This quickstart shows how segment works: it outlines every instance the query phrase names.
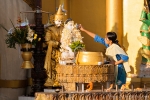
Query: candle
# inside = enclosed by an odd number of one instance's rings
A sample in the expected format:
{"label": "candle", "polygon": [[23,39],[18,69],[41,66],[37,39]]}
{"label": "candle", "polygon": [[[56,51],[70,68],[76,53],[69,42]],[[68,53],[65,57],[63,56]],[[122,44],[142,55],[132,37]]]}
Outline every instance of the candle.
{"label": "candle", "polygon": [[144,89],[146,89],[146,84],[144,84]]}
{"label": "candle", "polygon": [[116,85],[116,91],[118,91],[118,85]]}
{"label": "candle", "polygon": [[102,93],[104,91],[103,84],[102,86]]}
{"label": "candle", "polygon": [[64,86],[62,84],[62,92],[64,92]]}
{"label": "candle", "polygon": [[82,92],[84,92],[84,83],[82,83]]}
{"label": "candle", "polygon": [[131,89],[132,87],[132,91],[134,91],[134,86],[133,83]]}

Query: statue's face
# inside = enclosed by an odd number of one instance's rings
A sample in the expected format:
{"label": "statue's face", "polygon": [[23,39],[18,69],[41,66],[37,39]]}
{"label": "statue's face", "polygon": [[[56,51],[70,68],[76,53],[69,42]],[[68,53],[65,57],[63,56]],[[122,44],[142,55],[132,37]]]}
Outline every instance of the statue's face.
{"label": "statue's face", "polygon": [[54,21],[55,25],[58,27],[62,24],[62,20],[58,20],[58,19]]}
{"label": "statue's face", "polygon": [[74,21],[70,21],[66,24],[66,28],[69,30],[73,30],[74,26]]}

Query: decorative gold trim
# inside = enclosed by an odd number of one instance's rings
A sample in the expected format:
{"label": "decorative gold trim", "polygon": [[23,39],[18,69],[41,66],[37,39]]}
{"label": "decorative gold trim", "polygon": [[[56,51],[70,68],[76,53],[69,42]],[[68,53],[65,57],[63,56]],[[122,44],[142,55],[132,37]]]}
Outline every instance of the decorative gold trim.
{"label": "decorative gold trim", "polygon": [[32,84],[32,80],[33,79],[29,78],[26,80],[0,80],[0,88],[22,88]]}
{"label": "decorative gold trim", "polygon": [[146,20],[146,18],[140,18],[139,22],[140,21]]}
{"label": "decorative gold trim", "polygon": [[144,30],[140,30],[140,32],[144,32],[149,33],[149,31]]}
{"label": "decorative gold trim", "polygon": [[142,83],[143,82],[147,82],[150,83],[150,78],[141,78]]}
{"label": "decorative gold trim", "polygon": [[32,85],[32,78],[28,78],[27,81],[27,85],[30,86]]}

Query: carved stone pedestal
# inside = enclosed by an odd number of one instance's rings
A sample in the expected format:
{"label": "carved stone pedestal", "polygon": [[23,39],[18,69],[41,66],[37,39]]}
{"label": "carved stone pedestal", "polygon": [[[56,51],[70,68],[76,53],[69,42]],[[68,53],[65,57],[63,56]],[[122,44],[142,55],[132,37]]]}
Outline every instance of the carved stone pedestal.
{"label": "carved stone pedestal", "polygon": [[79,84],[94,82],[92,83],[99,82],[114,82],[115,79],[114,74],[114,66],[110,64],[106,64],[102,65],[57,65],[56,69],[57,73],[56,78],[60,83],[60,84],[64,86],[64,89],[68,91],[68,90],[72,90],[75,91],[77,87],[76,88],[76,83],[81,83]]}

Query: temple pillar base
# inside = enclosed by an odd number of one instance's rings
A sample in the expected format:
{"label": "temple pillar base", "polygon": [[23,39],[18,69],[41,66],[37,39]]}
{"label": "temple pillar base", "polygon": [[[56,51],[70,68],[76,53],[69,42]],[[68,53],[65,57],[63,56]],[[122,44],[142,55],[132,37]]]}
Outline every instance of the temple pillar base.
{"label": "temple pillar base", "polygon": [[141,78],[141,87],[144,88],[150,88],[150,78]]}
{"label": "temple pillar base", "polygon": [[126,81],[126,88],[129,89],[136,88],[140,88],[141,86],[141,78],[127,78]]}
{"label": "temple pillar base", "polygon": [[139,77],[150,78],[150,65],[146,64],[141,64],[140,66],[140,70]]}
{"label": "temple pillar base", "polygon": [[35,100],[35,97],[24,96],[20,96],[19,95],[18,100]]}
{"label": "temple pillar base", "polygon": [[[138,88],[150,88],[150,78],[127,78],[126,87],[128,89],[130,89],[135,88],[133,89]],[[132,88],[132,86],[133,86],[133,87]]]}

